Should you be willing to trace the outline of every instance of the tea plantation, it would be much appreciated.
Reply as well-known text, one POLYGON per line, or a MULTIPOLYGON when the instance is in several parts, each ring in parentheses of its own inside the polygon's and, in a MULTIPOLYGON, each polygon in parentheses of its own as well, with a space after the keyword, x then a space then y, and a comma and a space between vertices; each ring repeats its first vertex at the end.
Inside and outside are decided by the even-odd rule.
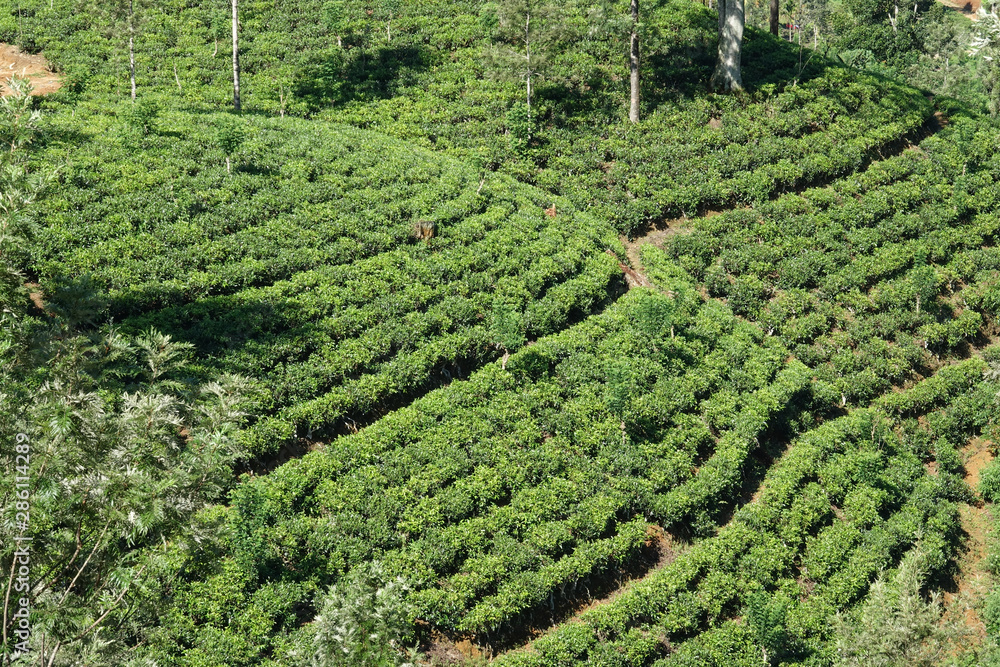
MULTIPOLYGON (((628 3, 346 0, 244 1, 234 29, 228 7, 199 0, 119 3, 20 0, 0 12, 0 40, 46 56, 63 79, 60 92, 30 100, 13 94, 0 108, 0 257, 3 261, 0 353, 2 450, 0 568, 4 568, 3 665, 27 645, 45 665, 308 665, 692 666, 1000 665, 1000 603, 993 503, 1000 499, 1000 465, 994 462, 1000 406, 1000 130, 977 98, 955 99, 910 85, 886 64, 849 68, 846 51, 790 42, 748 27, 743 52, 744 92, 710 93, 718 26, 715 9, 687 0, 642 3, 642 120, 628 123, 628 3), (232 29, 241 31, 242 113, 232 113, 232 29), (12 603, 21 594, 31 599, 31 639, 18 645, 12 603), (15 577, 21 541, 32 534, 31 577, 15 577)), ((945 14, 926 9, 922 30, 945 14)))

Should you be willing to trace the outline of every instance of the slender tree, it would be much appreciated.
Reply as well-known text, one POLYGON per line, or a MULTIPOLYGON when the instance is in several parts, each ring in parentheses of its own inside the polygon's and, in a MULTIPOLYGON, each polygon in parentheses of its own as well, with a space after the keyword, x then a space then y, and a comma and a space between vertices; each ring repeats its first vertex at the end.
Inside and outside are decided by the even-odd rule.
POLYGON ((551 46, 559 39, 562 28, 558 6, 547 0, 503 0, 498 8, 501 38, 510 45, 517 44, 516 48, 502 48, 494 51, 493 59, 498 61, 499 69, 523 80, 525 85, 525 101, 530 114, 533 98, 535 81, 544 75, 549 62, 548 53, 551 46))
POLYGON ((134 17, 134 4, 133 0, 129 0, 128 12, 129 52, 130 76, 131 94, 131 98, 134 104, 136 98, 135 58, 134 47, 134 36, 135 32, 134 17))
POLYGON ((779 35, 779 0, 770 0, 769 28, 772 35, 777 36, 779 35))
POLYGON ((234 98, 234 109, 237 113, 241 113, 240 82, 239 49, 238 44, 238 0, 231 0, 232 12, 232 51, 234 98))
POLYGON ((524 30, 524 36, 525 52, 524 59, 525 65, 524 72, 524 76, 526 83, 526 103, 529 114, 531 109, 532 91, 532 77, 536 75, 537 71, 533 66, 531 47, 532 47, 531 34, 531 14, 530 9, 525 13, 524 30))
POLYGON ((338 47, 343 48, 343 37, 348 28, 346 19, 348 12, 344 0, 331 0, 324 3, 322 15, 323 21, 330 31, 335 34, 338 47))
POLYGON ((638 31, 639 23, 639 0, 631 0, 631 6, 632 28, 630 36, 630 111, 629 118, 632 123, 637 123, 639 119, 640 93, 640 51, 638 31))
POLYGON ((742 90, 741 61, 742 43, 745 17, 744 0, 718 0, 719 32, 718 55, 716 67, 711 79, 710 85, 715 90, 726 92, 742 90))
POLYGON ((105 27, 105 37, 116 45, 115 52, 116 63, 119 53, 117 47, 120 44, 127 49, 127 54, 130 85, 130 97, 133 102, 137 99, 136 64, 135 44, 137 35, 142 29, 144 5, 143 0, 85 0, 80 3, 79 13, 92 16, 94 21, 105 27))
POLYGON ((386 42, 392 42, 391 24, 393 19, 399 17, 400 8, 400 4, 399 0, 378 0, 376 3, 374 13, 380 20, 384 20, 386 25, 386 42))

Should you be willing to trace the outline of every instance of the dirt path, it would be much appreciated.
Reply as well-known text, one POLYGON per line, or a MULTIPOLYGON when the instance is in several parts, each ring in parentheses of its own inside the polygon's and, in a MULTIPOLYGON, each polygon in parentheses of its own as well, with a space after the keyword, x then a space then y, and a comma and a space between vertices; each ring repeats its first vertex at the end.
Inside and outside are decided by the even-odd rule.
POLYGON ((42 313, 46 312, 45 311, 44 295, 39 284, 30 282, 24 284, 24 287, 28 289, 29 293, 29 297, 34 306, 42 313))
POLYGON ((632 240, 622 237, 622 242, 626 250, 626 254, 631 265, 637 272, 644 273, 644 268, 641 261, 640 252, 642 246, 650 244, 662 247, 666 239, 673 235, 678 233, 679 227, 686 224, 686 220, 671 220, 649 230, 643 235, 632 240))
MULTIPOLYGON (((531 628, 528 632, 524 642, 515 647, 500 651, 497 655, 513 654, 531 649, 532 642, 562 626, 580 622, 582 615, 591 610, 609 604, 637 583, 672 562, 688 548, 688 543, 679 540, 658 526, 650 524, 647 528, 647 538, 644 548, 650 557, 646 565, 641 567, 636 571, 619 573, 620 578, 617 585, 597 596, 590 598, 589 593, 581 599, 568 605, 554 622, 531 628)), ((454 653, 461 653, 464 660, 474 656, 463 646, 451 648, 454 653)), ((461 659, 443 664, 465 664, 461 659)))
POLYGON ((638 277, 634 279, 626 275, 630 287, 650 283, 645 275, 645 269, 641 261, 640 252, 642 246, 650 244, 662 248, 667 238, 686 230, 690 220, 684 218, 663 221, 646 229, 643 234, 631 240, 623 235, 620 239, 625 249, 628 262, 638 277))
MULTIPOLYGON (((985 626, 976 609, 991 588, 991 578, 986 571, 984 561, 987 556, 987 537, 990 530, 990 512, 981 501, 973 505, 964 504, 960 506, 960 519, 962 528, 967 537, 965 544, 966 551, 958 558, 955 590, 944 593, 945 623, 954 622, 961 630, 963 643, 982 644, 987 636, 985 626)), ((981 470, 994 459, 989 449, 990 442, 976 437, 962 450, 965 457, 965 481, 973 490, 977 489, 981 470)))
POLYGON ((637 275, 636 280, 626 274, 630 287, 650 284, 645 274, 645 269, 641 261, 641 247, 645 245, 652 245, 662 248, 668 238, 677 234, 683 234, 690 230, 691 221, 698 218, 710 218, 720 214, 725 211, 708 210, 695 218, 681 218, 662 221, 649 226, 633 239, 622 236, 620 240, 625 248, 627 258, 631 267, 637 275))
POLYGON ((10 95, 10 89, 5 82, 12 76, 28 78, 34 87, 33 95, 44 95, 52 93, 58 90, 62 84, 61 78, 51 70, 47 62, 42 56, 25 54, 16 46, 0 43, 0 95, 10 95))

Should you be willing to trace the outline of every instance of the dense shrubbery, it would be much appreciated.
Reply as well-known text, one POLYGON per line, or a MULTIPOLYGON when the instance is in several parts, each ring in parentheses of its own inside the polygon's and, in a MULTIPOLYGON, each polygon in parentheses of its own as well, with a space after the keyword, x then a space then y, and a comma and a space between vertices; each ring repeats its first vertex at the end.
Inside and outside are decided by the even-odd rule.
MULTIPOLYGON (((363 2, 326 3, 305 0, 276 13, 270 3, 243 3, 244 106, 265 112, 305 114, 370 129, 457 156, 480 169, 500 171, 569 198, 577 207, 612 221, 621 232, 632 233, 649 223, 710 208, 758 202, 775 194, 853 172, 896 142, 920 129, 932 109, 919 91, 815 57, 803 65, 797 48, 752 31, 745 49, 746 81, 757 88, 755 94, 738 98, 703 95, 713 59, 714 16, 702 6, 678 0, 644 8, 644 121, 635 127, 625 122, 628 99, 625 53, 627 34, 610 8, 597 13, 588 3, 561 6, 563 29, 548 43, 546 77, 537 85, 530 128, 516 115, 524 84, 486 55, 501 40, 496 5, 465 1, 402 3, 392 21, 391 40, 385 32, 386 18, 367 12, 363 2)), ((217 109, 230 99, 223 13, 216 8, 163 3, 138 9, 140 89, 187 107, 217 109)), ((79 15, 73 0, 60 3, 37 2, 18 33, 69 71, 87 77, 85 98, 123 92, 127 82, 123 41, 97 38, 98 31, 117 32, 102 16, 79 15)))
MULTIPOLYGON (((629 588, 613 600, 583 615, 582 623, 563 626, 533 643, 530 650, 507 655, 499 664, 550 667, 603 660, 612 655, 629 655, 627 664, 650 664, 659 657, 667 657, 657 665, 761 665, 761 655, 811 664, 828 664, 836 655, 832 616, 863 598, 879 571, 897 566, 901 560, 917 558, 922 581, 946 568, 959 540, 957 502, 968 500, 967 491, 953 470, 930 475, 885 414, 877 410, 863 409, 825 424, 794 441, 787 454, 768 471, 756 501, 740 509, 726 528, 629 588), (760 608, 762 591, 770 601, 772 629, 783 633, 782 656, 766 652, 761 633, 731 619, 748 605, 760 608)), ((963 414, 968 420, 959 430, 930 428, 926 434, 946 450, 985 426, 992 417, 994 386, 968 387, 964 379, 949 389, 959 393, 941 412, 929 413, 949 421, 963 414)), ((919 383, 910 392, 924 392, 919 383)))
POLYGON ((156 601, 167 593, 180 564, 213 525, 201 511, 222 500, 232 481, 234 461, 242 454, 234 436, 243 415, 240 409, 246 382, 233 376, 202 384, 190 378, 192 347, 151 330, 132 337, 111 326, 97 326, 102 298, 84 281, 49 292, 46 304, 30 301, 22 263, 31 235, 29 212, 48 179, 26 166, 26 149, 36 137, 40 117, 32 109, 25 82, 12 80, 14 95, 0 100, 0 126, 6 150, 0 151, 0 432, 4 443, 0 449, 0 556, 12 565, 0 586, 3 623, 2 661, 9 665, 30 651, 31 659, 48 664, 121 664, 128 647, 122 638, 156 618, 156 601))
MULTIPOLYGON (((56 284, 66 276, 87 274, 110 295, 110 312, 128 331, 157 327, 196 345, 203 358, 202 373, 240 372, 264 381, 253 412, 259 419, 243 440, 253 454, 271 452, 297 436, 313 438, 343 428, 344 420, 367 420, 384 411, 386 405, 468 372, 516 343, 555 331, 600 305, 620 287, 618 260, 604 251, 619 247, 611 228, 559 201, 555 217, 544 214, 550 201, 540 193, 499 176, 482 177, 459 164, 418 149, 394 146, 364 131, 316 127, 295 119, 244 121, 248 136, 232 174, 224 166, 221 148, 206 154, 201 147, 232 120, 211 116, 203 130, 179 131, 196 119, 176 113, 161 116, 158 131, 139 140, 108 119, 93 118, 91 141, 80 146, 61 175, 64 185, 37 212, 33 262, 45 285, 56 284), (436 229, 434 238, 414 238, 419 221, 436 229)), ((55 160, 66 150, 58 138, 65 125, 53 123, 45 157, 55 160)))
MULTIPOLYGON (((504 636, 523 615, 552 600, 562 602, 581 594, 585 584, 630 562, 650 540, 649 522, 706 531, 738 489, 751 450, 764 432, 791 428, 797 406, 807 405, 808 376, 800 364, 784 362, 788 352, 712 302, 702 304, 693 289, 663 264, 673 298, 642 289, 629 294, 604 313, 528 347, 464 380, 432 393, 353 436, 344 437, 261 478, 245 482, 234 492, 230 528, 231 559, 212 576, 215 588, 236 585, 249 613, 265 613, 288 632, 296 627, 256 602, 254 591, 277 587, 298 600, 375 557, 390 575, 411 581, 416 616, 440 629, 473 632, 482 637, 504 636)), ((240 635, 239 627, 209 622, 195 639, 176 637, 158 649, 181 658, 211 632, 240 635)), ((183 603, 178 611, 196 620, 199 612, 183 603)), ((238 657, 250 661, 264 645, 238 657)))
MULTIPOLYGON (((372 420, 373 425, 233 488, 228 507, 209 508, 191 523, 219 529, 198 554, 164 542, 164 607, 125 618, 118 639, 161 664, 282 664, 350 660, 396 664, 420 627, 504 646, 527 624, 542 626, 628 567, 646 563, 663 528, 692 539, 689 549, 610 601, 499 662, 514 665, 689 665, 832 664, 838 644, 878 645, 857 623, 900 616, 883 593, 891 581, 900 600, 945 574, 960 542, 957 505, 973 499, 961 480, 961 447, 995 415, 995 385, 980 380, 996 352, 978 353, 1000 316, 997 132, 958 112, 939 136, 908 144, 931 130, 932 103, 913 88, 831 64, 751 30, 745 54, 750 93, 729 97, 703 93, 712 60, 714 16, 699 4, 672 0, 644 9, 644 120, 626 126, 624 32, 584 4, 560 3, 565 29, 553 32, 530 111, 488 47, 502 39, 496 5, 469 1, 355 2, 242 3, 245 117, 220 113, 230 99, 226 12, 197 2, 137 3, 140 102, 125 103, 124 17, 105 7, 80 13, 77 1, 30 1, 0 20, 0 36, 46 52, 67 74, 66 88, 53 99, 35 165, 60 165, 58 186, 24 223, 24 242, 11 250, 61 308, 72 310, 82 273, 107 293, 110 313, 130 333, 157 327, 197 346, 197 362, 182 369, 200 379, 236 371, 257 378, 251 427, 187 464, 197 471, 218 460, 194 506, 220 493, 235 450, 268 456, 290 439, 325 440, 372 420), (658 290, 637 289, 610 305, 622 287, 617 234, 714 207, 733 210, 699 220, 641 258, 658 290)), ((911 647, 936 609, 920 607, 920 624, 885 641, 911 647)), ((990 632, 1000 626, 996 595, 985 606, 990 632)), ((994 500, 996 469, 988 468, 979 490, 994 500)), ((152 444, 187 451, 171 431, 152 444)), ((106 401, 122 387, 96 383, 106 401)))
POLYGON ((667 252, 708 287, 711 295, 727 299, 736 312, 756 321, 791 348, 797 357, 815 369, 819 379, 843 400, 865 404, 894 386, 932 372, 943 358, 979 341, 998 313, 993 292, 998 267, 996 244, 1000 231, 996 213, 1000 162, 981 148, 996 143, 996 132, 960 117, 953 125, 902 154, 875 164, 862 174, 759 205, 696 221, 692 233, 673 236, 667 252))

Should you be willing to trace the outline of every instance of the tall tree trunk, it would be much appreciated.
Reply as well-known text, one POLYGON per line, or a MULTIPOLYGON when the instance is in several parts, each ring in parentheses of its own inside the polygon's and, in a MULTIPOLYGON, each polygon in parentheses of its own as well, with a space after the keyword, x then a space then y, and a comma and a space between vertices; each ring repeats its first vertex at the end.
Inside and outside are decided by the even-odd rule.
POLYGON ((779 0, 770 0, 769 28, 772 35, 779 36, 779 0))
POLYGON ((711 79, 710 84, 713 89, 725 92, 743 90, 741 75, 741 55, 744 24, 744 0, 719 0, 719 39, 717 64, 711 79))
POLYGON ((525 39, 526 51, 525 55, 526 67, 526 102, 528 111, 530 117, 532 93, 532 66, 530 46, 530 12, 526 13, 525 34, 525 39))
POLYGON ((629 120, 633 123, 637 123, 639 119, 640 93, 640 74, 639 70, 640 58, 638 30, 639 14, 639 0, 631 0, 632 30, 630 40, 630 107, 629 120))
POLYGON ((130 85, 131 83, 131 100, 135 103, 136 97, 135 62, 134 47, 134 13, 133 0, 130 0, 129 5, 128 21, 129 39, 130 85))
POLYGON ((232 45, 233 49, 232 53, 233 71, 234 97, 234 109, 237 113, 241 113, 240 84, 239 53, 238 44, 238 0, 232 0, 232 45))

